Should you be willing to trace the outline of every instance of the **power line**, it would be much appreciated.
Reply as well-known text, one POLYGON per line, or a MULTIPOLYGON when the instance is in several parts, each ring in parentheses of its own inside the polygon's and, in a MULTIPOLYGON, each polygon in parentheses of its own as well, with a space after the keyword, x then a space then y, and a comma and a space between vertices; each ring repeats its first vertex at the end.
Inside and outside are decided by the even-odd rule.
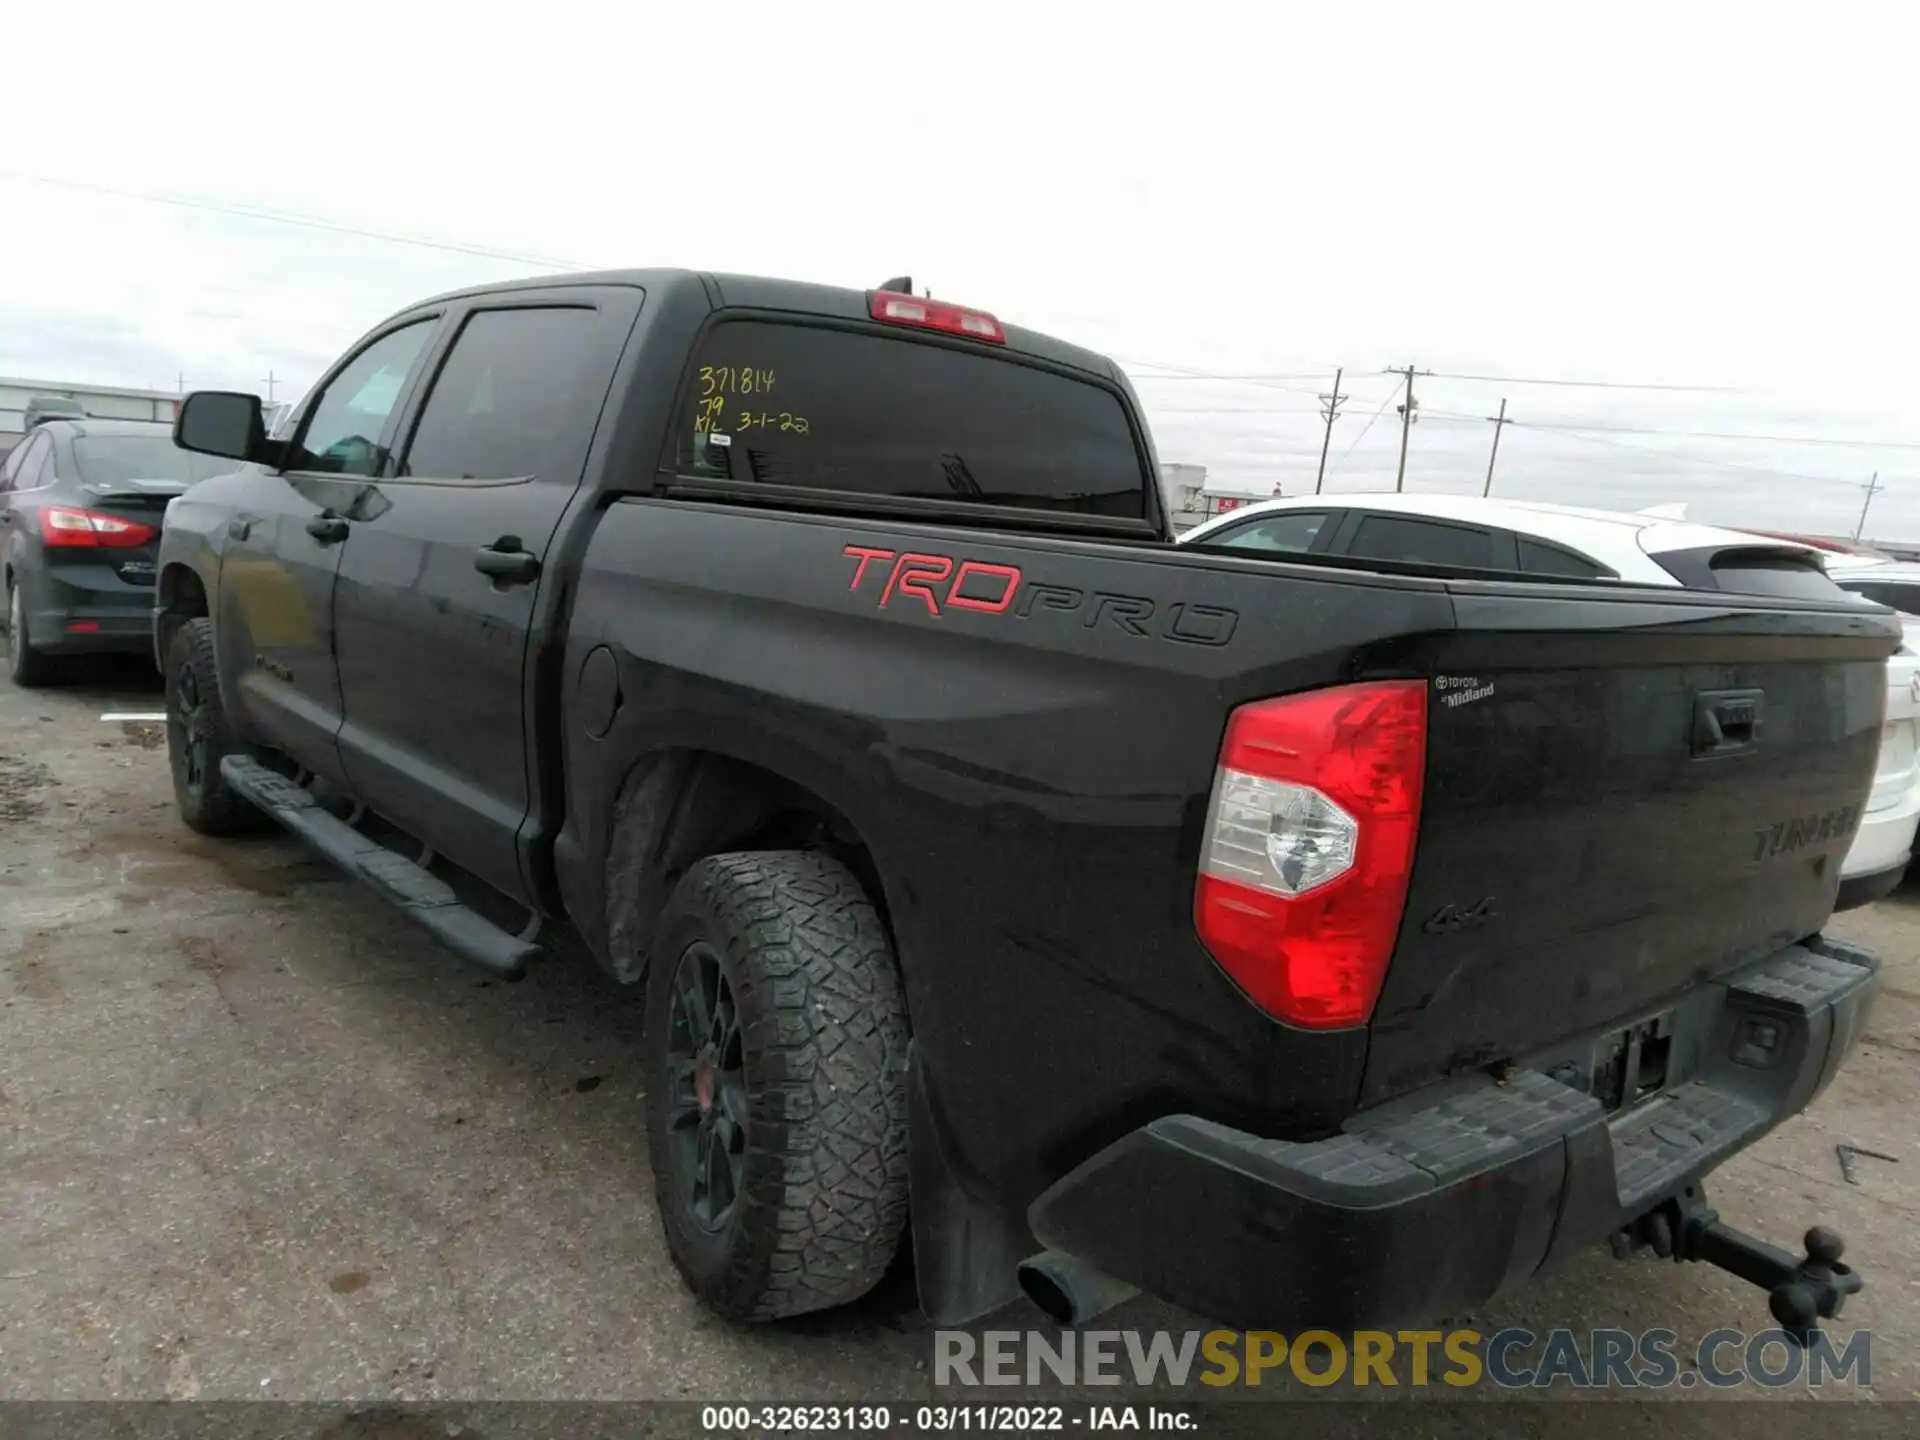
POLYGON ((1224 375, 1153 359, 1115 354, 1111 358, 1124 366, 1149 366, 1175 373, 1160 375, 1131 374, 1130 378, 1138 382, 1177 381, 1201 381, 1247 385, 1266 390, 1289 394, 1312 396, 1317 392, 1269 382, 1276 379, 1296 379, 1319 380, 1324 378, 1325 370, 1292 376, 1267 377, 1224 375))
MULTIPOLYGON (((1324 371, 1270 374, 1234 374, 1189 371, 1181 373, 1160 375, 1134 375, 1136 381, 1169 382, 1181 382, 1194 381, 1246 383, 1286 380, 1318 380, 1324 378, 1324 371)), ((1136 361, 1122 363, 1155 364, 1160 362, 1136 361)))
POLYGON ((1521 377, 1445 372, 1426 372, 1438 378, 1495 383, 1544 385, 1586 388, 1717 393, 1738 393, 1738 387, 1599 381, 1564 378, 1521 377))
POLYGON ((361 238, 483 258, 530 264, 560 270, 580 270, 594 268, 581 262, 439 240, 405 234, 361 228, 309 216, 235 204, 215 202, 153 192, 144 192, 23 172, 0 170, 0 178, 45 186, 301 227, 361 238))
POLYGON ((1388 394, 1369 418, 1367 423, 1339 458, 1333 464, 1329 469, 1338 469, 1341 464, 1352 455, 1373 425, 1384 413, 1386 408, 1391 404, 1398 393, 1398 386, 1394 391, 1388 394))
MULTIPOLYGON (((1749 432, 1702 431, 1543 420, 1520 422, 1532 430, 1568 432, 1574 434, 1624 434, 1657 437, 1807 445, 1852 449, 1920 450, 1920 441, 1895 441, 1813 436, 1777 435, 1749 432)), ((1270 414, 1318 413, 1319 406, 1249 405, 1234 407, 1153 407, 1155 414, 1257 415, 1270 414)), ((1481 421, 1487 418, 1462 412, 1437 411, 1423 408, 1420 413, 1424 419, 1447 421, 1481 421)))
MULTIPOLYGON (((1674 463, 1723 472, 1740 472, 1819 484, 1855 484, 1836 476, 1793 472, 1723 460, 1713 460, 1676 451, 1609 440, 1586 432, 1588 428, 1515 420, 1509 416, 1504 424, 1589 444, 1600 445, 1674 463)), ((1153 408, 1153 415, 1292 415, 1324 414, 1304 405, 1250 408, 1153 408)), ((1338 470, 1354 453, 1377 420, 1400 393, 1398 386, 1381 401, 1353 442, 1327 466, 1327 474, 1338 470)), ((1431 410, 1423 407, 1417 412, 1422 420, 1449 423, 1478 424, 1495 423, 1499 418, 1460 412, 1431 410)), ((1688 433, 1648 430, 1631 433, 1683 436, 1688 433)))
MULTIPOLYGON (((1657 449, 1604 439, 1574 431, 1557 431, 1563 437, 1684 464, 1725 471, 1737 471, 1766 475, 1778 478, 1825 484, 1854 484, 1830 475, 1812 475, 1801 472, 1789 472, 1735 462, 1710 460, 1674 451, 1657 449)), ((1509 421, 1520 429, 1536 429, 1530 422, 1509 421)), ((1482 417, 1447 415, 1446 419, 1478 420, 1482 417)))
POLYGON ((1834 446, 1848 448, 1920 449, 1920 441, 1895 441, 1855 440, 1833 437, 1770 435, 1745 432, 1723 432, 1661 429, 1657 428, 1541 421, 1528 423, 1532 429, 1614 433, 1691 438, 1834 446))
MULTIPOLYGON (((1681 464, 1721 471, 1736 471, 1816 484, 1837 484, 1852 485, 1857 483, 1837 476, 1791 472, 1730 461, 1708 459, 1676 451, 1630 444, 1570 430, 1549 430, 1544 432, 1562 438, 1610 448, 1681 464)), ((1492 418, 1460 412, 1423 410, 1421 414, 1424 420, 1447 423, 1482 424, 1492 418)), ((1509 417, 1506 423, 1523 430, 1541 429, 1532 422, 1516 420, 1509 417)))
MULTIPOLYGON (((1560 387, 1694 393, 1743 393, 1741 387, 1593 380, 1570 377, 1518 377, 1459 372, 1426 372, 1433 377, 1461 381, 1556 386, 1560 387)), ((1261 384, 1271 381, 1317 379, 1326 372, 1282 372, 1270 373, 1215 372, 1195 367, 1137 357, 1116 356, 1123 364, 1149 366, 1175 373, 1134 378, 1159 382, 1219 381, 1225 383, 1261 384)))
MULTIPOLYGON (((1283 416, 1317 414, 1324 418, 1324 402, 1321 406, 1303 405, 1277 405, 1261 407, 1182 407, 1146 406, 1151 415, 1226 415, 1283 416)), ((1343 398, 1353 399, 1351 392, 1343 392, 1343 398)), ((1396 386, 1394 394, 1399 394, 1396 386)))

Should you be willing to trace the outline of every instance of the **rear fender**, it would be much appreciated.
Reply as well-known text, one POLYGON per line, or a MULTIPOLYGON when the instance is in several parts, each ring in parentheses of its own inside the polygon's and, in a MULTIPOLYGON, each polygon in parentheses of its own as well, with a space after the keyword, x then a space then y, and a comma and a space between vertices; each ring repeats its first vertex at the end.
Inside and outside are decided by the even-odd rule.
POLYGON ((712 756, 685 750, 670 750, 646 757, 632 767, 615 809, 606 853, 603 943, 595 948, 596 956, 618 982, 631 984, 643 979, 655 925, 674 884, 692 863, 764 828, 775 804, 765 789, 749 782, 738 768, 712 756))

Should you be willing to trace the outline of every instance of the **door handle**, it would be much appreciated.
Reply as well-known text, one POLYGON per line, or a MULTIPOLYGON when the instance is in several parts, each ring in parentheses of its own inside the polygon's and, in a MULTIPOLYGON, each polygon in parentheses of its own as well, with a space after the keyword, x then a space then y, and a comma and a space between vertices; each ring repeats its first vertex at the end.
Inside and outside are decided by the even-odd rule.
POLYGON ((230 519, 227 529, 229 538, 238 541, 246 541, 249 537, 253 521, 250 517, 230 519))
POLYGON ((337 516, 323 514, 306 520, 304 527, 307 533, 323 545, 328 545, 342 541, 347 537, 350 527, 346 520, 337 516))
POLYGON ((475 558, 475 568, 499 585, 525 584, 534 580, 540 573, 540 562, 537 556, 520 548, 520 543, 516 537, 503 537, 493 545, 479 549, 475 558))
POLYGON ((1694 757, 1733 755, 1750 751, 1757 745, 1762 731, 1764 695, 1762 691, 1752 689, 1698 693, 1695 698, 1691 752, 1694 757))

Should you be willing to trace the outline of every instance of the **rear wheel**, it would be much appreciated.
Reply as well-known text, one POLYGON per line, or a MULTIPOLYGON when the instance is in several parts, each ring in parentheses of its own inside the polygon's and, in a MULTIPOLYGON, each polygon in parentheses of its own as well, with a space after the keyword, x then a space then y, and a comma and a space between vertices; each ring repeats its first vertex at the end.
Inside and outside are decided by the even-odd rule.
POLYGON ((232 738, 218 688, 210 619, 196 618, 180 623, 167 649, 165 676, 166 728, 170 763, 178 811, 189 828, 206 835, 226 835, 261 829, 266 819, 258 809, 228 786, 218 766, 225 755, 246 752, 232 738))
POLYGON ((657 1198, 671 1255, 691 1286, 709 1306, 731 1320, 767 1320, 839 1305, 861 1297, 883 1277, 898 1247, 907 1209, 906 1010, 894 956, 879 915, 853 875, 831 858, 802 851, 711 856, 692 867, 668 902, 649 967, 647 1004, 648 1138, 657 1198))
POLYGON ((33 647, 28 630, 24 604, 18 580, 13 580, 8 587, 7 625, 8 633, 8 677, 15 686, 26 688, 43 685, 52 679, 56 668, 54 659, 33 647))

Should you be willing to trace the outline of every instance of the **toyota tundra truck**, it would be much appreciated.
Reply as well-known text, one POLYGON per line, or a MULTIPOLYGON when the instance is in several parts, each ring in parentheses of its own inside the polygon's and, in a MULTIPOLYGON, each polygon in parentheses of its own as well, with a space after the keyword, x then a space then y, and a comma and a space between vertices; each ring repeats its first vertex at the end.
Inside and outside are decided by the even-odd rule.
POLYGON ((1114 362, 894 281, 870 291, 670 270, 495 284, 409 307, 357 342, 270 436, 256 397, 203 391, 183 402, 176 443, 236 463, 167 508, 153 626, 180 817, 199 833, 237 836, 269 818, 308 841, 472 963, 516 976, 562 925, 645 1007, 646 1145, 668 1248, 692 1288, 723 1317, 768 1320, 854 1300, 910 1242, 922 1307, 938 1323, 968 1322, 1019 1298, 1075 1323, 1139 1289, 1227 1322, 1276 1328, 1389 1326, 1460 1313, 1594 1243, 1722 1265, 1765 1289, 1782 1324, 1805 1335, 1861 1284, 1824 1228, 1797 1254, 1732 1229, 1707 1206, 1703 1177, 1816 1097, 1862 1032, 1878 962, 1823 932, 1872 778, 1898 624, 1889 612, 1810 585, 1741 584, 1777 556, 1713 555, 1714 591, 1318 556, 1282 563, 1172 542, 1147 424, 1114 362))

